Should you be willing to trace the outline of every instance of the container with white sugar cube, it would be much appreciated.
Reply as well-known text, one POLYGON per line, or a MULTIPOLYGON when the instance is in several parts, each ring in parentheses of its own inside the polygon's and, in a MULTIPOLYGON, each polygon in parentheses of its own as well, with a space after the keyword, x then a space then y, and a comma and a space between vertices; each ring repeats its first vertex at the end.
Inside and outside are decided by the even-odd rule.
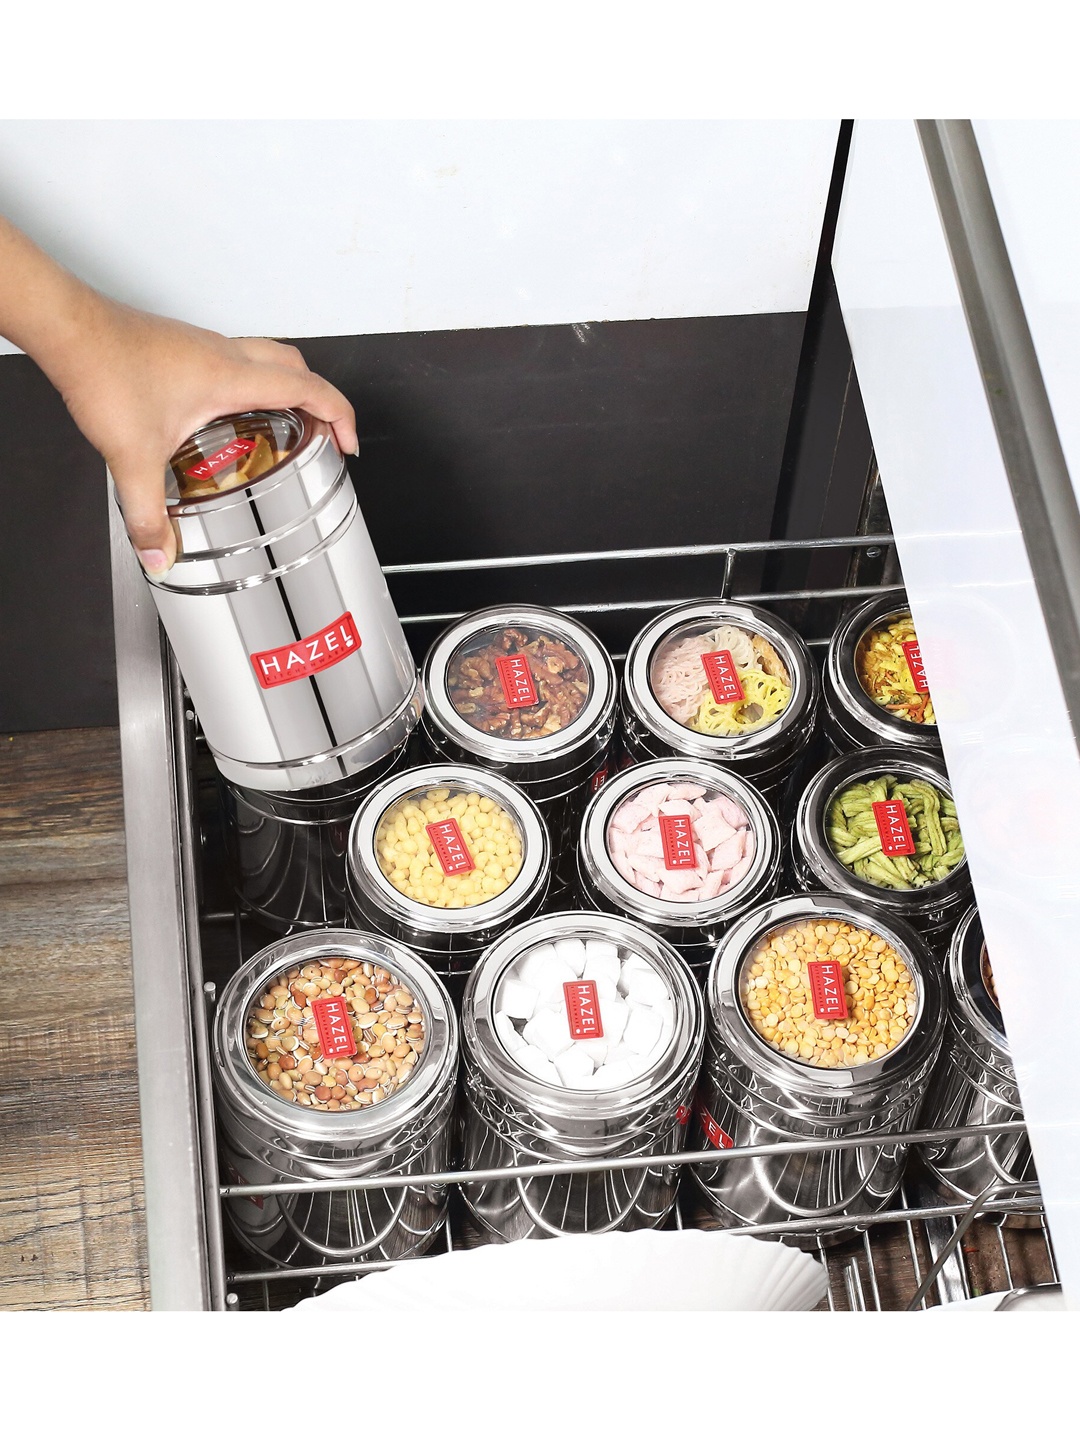
MULTIPOLYGON (((687 965, 670 946, 635 921, 596 913, 560 912, 520 925, 489 948, 468 981, 463 1006, 465 1076, 465 1166, 486 1169, 547 1160, 582 1161, 626 1155, 671 1153, 682 1147, 703 1044, 703 1007, 687 965)), ((503 1239, 655 1226, 668 1214, 674 1201, 677 1178, 658 1166, 644 1170, 617 1170, 462 1186, 464 1197, 478 1219, 503 1239)))

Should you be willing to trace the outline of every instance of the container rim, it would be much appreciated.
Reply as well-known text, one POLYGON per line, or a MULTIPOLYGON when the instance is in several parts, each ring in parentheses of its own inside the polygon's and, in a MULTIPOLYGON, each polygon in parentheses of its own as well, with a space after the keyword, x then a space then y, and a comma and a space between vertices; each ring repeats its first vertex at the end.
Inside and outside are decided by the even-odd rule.
POLYGON ((851 612, 834 632, 825 663, 828 676, 839 703, 878 737, 878 743, 884 744, 900 742, 919 747, 940 746, 938 723, 922 724, 893 715, 869 696, 858 677, 855 666, 855 657, 860 643, 869 631, 904 615, 913 619, 911 605, 902 586, 893 592, 874 597, 851 612))
POLYGON ((307 464, 332 434, 330 426, 301 409, 282 407, 233 412, 219 416, 196 429, 172 454, 166 466, 166 487, 173 470, 173 460, 187 448, 218 426, 229 425, 239 429, 238 422, 264 417, 278 419, 297 432, 297 438, 285 456, 246 485, 236 486, 224 491, 189 497, 167 497, 167 510, 170 516, 181 517, 211 510, 223 510, 250 499, 256 491, 264 495, 292 471, 307 464))
POLYGON ((983 980, 982 960, 985 938, 977 906, 973 904, 964 914, 957 927, 949 949, 946 966, 953 998, 963 1017, 988 1042, 1008 1057, 1009 1051, 1002 1012, 990 995, 983 980))

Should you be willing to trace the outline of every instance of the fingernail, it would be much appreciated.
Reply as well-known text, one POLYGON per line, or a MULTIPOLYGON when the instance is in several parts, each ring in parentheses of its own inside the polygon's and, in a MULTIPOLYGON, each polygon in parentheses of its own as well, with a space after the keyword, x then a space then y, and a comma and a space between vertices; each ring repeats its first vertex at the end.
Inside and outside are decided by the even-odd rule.
POLYGON ((138 552, 138 557, 145 571, 151 575, 157 575, 165 573, 170 567, 166 553, 160 549, 147 549, 138 552))
POLYGON ((359 458, 360 454, 360 447, 358 442, 356 446, 352 453, 354 457, 359 458))

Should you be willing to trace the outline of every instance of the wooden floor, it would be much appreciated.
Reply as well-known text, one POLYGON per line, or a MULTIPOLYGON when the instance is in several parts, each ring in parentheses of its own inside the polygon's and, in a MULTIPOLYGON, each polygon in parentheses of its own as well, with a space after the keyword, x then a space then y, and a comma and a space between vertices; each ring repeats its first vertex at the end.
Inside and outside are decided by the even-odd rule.
POLYGON ((118 733, 110 729, 0 735, 0 979, 5 1003, 0 1008, 0 1309, 140 1309, 148 1307, 142 1178, 118 733))

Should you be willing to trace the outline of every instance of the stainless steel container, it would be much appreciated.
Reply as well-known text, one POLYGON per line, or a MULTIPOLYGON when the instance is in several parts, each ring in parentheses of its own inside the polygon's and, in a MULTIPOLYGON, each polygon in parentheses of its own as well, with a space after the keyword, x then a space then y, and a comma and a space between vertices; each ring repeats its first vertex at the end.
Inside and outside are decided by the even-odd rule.
MULTIPOLYGON (((699 994, 682 960, 667 944, 633 921, 595 914, 561 912, 541 917, 519 927, 490 948, 469 979, 463 1005, 463 1164, 472 1169, 551 1161, 582 1162, 655 1153, 662 1156, 682 1149, 702 1050, 703 1014, 699 994), (641 1074, 614 1088, 572 1089, 537 1077, 515 1059, 505 1025, 496 1024, 496 1007, 506 975, 520 962, 564 941, 604 941, 623 963, 631 957, 653 975, 671 1003, 671 1036, 641 1074)), ((656 1227, 671 1212, 678 1180, 675 1168, 660 1163, 648 1169, 464 1184, 461 1192, 475 1218, 502 1240, 656 1227)))
MULTIPOLYGON (((764 1224, 840 1216, 882 1209, 899 1184, 907 1148, 903 1143, 875 1141, 874 1134, 902 1132, 913 1128, 942 1039, 945 1003, 942 983, 919 938, 909 927, 866 906, 854 906, 835 896, 819 894, 787 898, 762 906, 736 923, 719 945, 707 982, 707 1038, 693 1142, 702 1148, 768 1144, 793 1140, 818 1140, 865 1135, 868 1143, 850 1149, 768 1157, 693 1167, 707 1204, 724 1224, 764 1224), (915 982, 918 1004, 903 1039, 885 1055, 848 1068, 822 1068, 774 1049, 751 1025, 741 997, 741 988, 760 942, 795 923, 809 919, 824 926, 833 920, 875 933, 897 951, 915 982)), ((844 1239, 844 1232, 822 1233, 823 1240, 844 1239)), ((816 1239, 805 1237, 794 1243, 816 1245, 816 1239)))
MULTIPOLYGON (((531 917, 544 901, 549 883, 551 849, 546 827, 537 807, 517 788, 500 777, 470 766, 447 763, 414 768, 397 774, 370 791, 354 817, 347 848, 347 896, 349 921, 362 929, 373 928, 414 948, 439 975, 451 982, 469 972, 487 946, 513 926, 531 917), (381 820, 393 807, 418 800, 430 791, 447 790, 453 795, 477 794, 494 802, 511 818, 521 841, 521 870, 502 893, 461 908, 443 908, 402 893, 382 871, 377 852, 377 834, 381 820)), ((469 855, 463 877, 481 870, 480 858, 469 855)), ((459 994, 460 981, 451 991, 459 994)))
POLYGON ((174 455, 166 475, 168 510, 178 538, 178 561, 165 576, 149 580, 154 599, 218 767, 228 780, 255 790, 285 792, 332 785, 371 766, 398 747, 416 725, 422 699, 417 672, 363 521, 352 484, 329 426, 301 412, 282 410, 226 416, 202 428, 174 455))
MULTIPOLYGON (((912 614, 905 597, 902 592, 876 597, 856 609, 839 625, 832 638, 823 670, 823 700, 822 733, 834 750, 840 753, 868 746, 887 744, 933 753, 940 753, 940 738, 937 723, 922 723, 900 717, 882 706, 868 694, 857 673, 857 656, 873 631, 912 614)), ((917 644, 910 659, 921 685, 926 685, 917 644)))
MULTIPOLYGON (((947 969, 950 999, 943 1053, 919 1123, 928 1129, 1010 1122, 1024 1119, 1001 1012, 993 990, 983 933, 976 908, 972 906, 961 919, 949 951, 947 969)), ((1027 1132, 1013 1134, 966 1137, 922 1149, 924 1163, 939 1187, 952 1198, 970 1201, 992 1182, 1024 1182, 1035 1178, 1027 1132)))
POLYGON ((792 834, 793 869, 799 884, 810 890, 826 889, 856 904, 869 903, 879 911, 913 925, 933 947, 944 949, 971 897, 971 882, 966 857, 944 878, 917 889, 891 889, 857 876, 837 859, 827 833, 827 814, 835 796, 849 786, 891 773, 901 780, 914 778, 926 781, 952 799, 952 793, 942 760, 930 754, 896 747, 880 747, 838 756, 824 766, 810 781, 799 802, 792 834))
POLYGON ((369 789, 403 764, 408 741, 394 752, 336 785, 283 793, 254 791, 219 777, 222 821, 234 888, 243 905, 267 928, 281 934, 346 923, 346 849, 351 820, 369 789))
POLYGON ((702 599, 667 611, 644 628, 633 641, 626 657, 620 705, 624 742, 628 756, 635 761, 674 756, 720 762, 751 781, 777 807, 786 796, 789 778, 804 754, 815 725, 820 683, 805 643, 790 626, 757 606, 714 599, 702 599), (698 651, 699 639, 714 633, 723 625, 765 641, 787 672, 791 695, 772 719, 742 734, 701 733, 671 714, 656 694, 666 656, 683 641, 691 652, 686 667, 687 684, 707 700, 742 694, 747 704, 753 704, 753 692, 733 676, 732 653, 728 647, 698 651))
POLYGON ((617 686, 612 662, 604 648, 588 628, 558 611, 535 605, 505 605, 476 611, 450 626, 431 646, 422 669, 426 704, 421 726, 432 759, 480 765, 517 785, 541 809, 552 840, 556 871, 563 856, 570 860, 558 877, 561 884, 573 877, 572 853, 584 809, 592 792, 606 777, 616 713, 617 686))
POLYGON ((292 1180, 350 1180, 389 1174, 417 1176, 417 1184, 408 1187, 231 1199, 226 1207, 239 1236, 252 1252, 270 1259, 285 1259, 300 1250, 314 1261, 394 1259, 424 1250, 446 1218, 446 1190, 424 1184, 424 1175, 444 1170, 449 1162, 458 1052, 458 1025, 444 988, 417 956, 394 942, 348 930, 326 930, 281 941, 257 953, 234 974, 219 999, 212 1032, 213 1077, 223 1138, 223 1168, 235 1183, 255 1184, 292 1180), (382 966, 408 986, 425 1019, 425 1048, 408 1081, 399 1090, 365 1109, 333 1113, 314 1110, 282 1098, 258 1076, 246 1052, 245 1025, 251 1009, 266 986, 291 968, 334 955, 382 966))
MULTIPOLYGON (((607 782, 593 797, 582 823, 578 853, 580 887, 586 903, 609 913, 623 914, 646 925, 679 950, 701 983, 717 942, 738 917, 776 893, 780 873, 781 847, 778 823, 767 803, 753 786, 729 770, 705 760, 664 759, 629 767, 607 782), (749 821, 749 857, 734 862, 742 872, 722 893, 708 899, 648 894, 619 866, 611 819, 627 804, 639 804, 642 794, 664 784, 704 789, 703 805, 723 797, 739 806, 749 821)), ((663 846, 662 823, 657 816, 654 843, 641 842, 659 856, 650 856, 652 867, 668 880, 692 873, 685 866, 679 834, 669 835, 668 847, 663 846)), ((699 867, 708 863, 708 853, 694 833, 694 852, 699 867)), ((679 816, 663 817, 671 830, 679 825, 679 816)))

